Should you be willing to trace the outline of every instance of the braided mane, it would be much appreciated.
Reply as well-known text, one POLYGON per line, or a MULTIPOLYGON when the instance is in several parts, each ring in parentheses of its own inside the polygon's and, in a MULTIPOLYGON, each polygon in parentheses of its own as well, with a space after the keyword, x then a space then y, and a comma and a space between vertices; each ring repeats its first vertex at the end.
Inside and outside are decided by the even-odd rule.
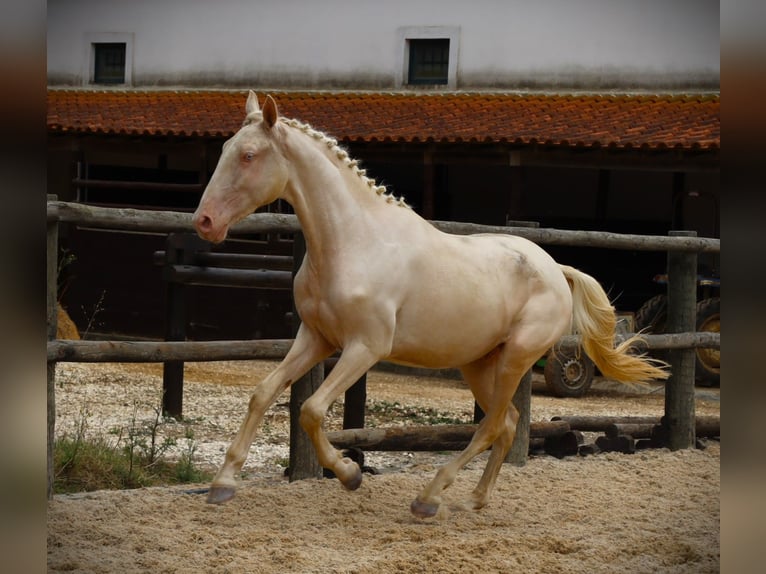
MULTIPOLYGON (((347 151, 342 148, 335 139, 313 128, 309 125, 298 120, 285 118, 280 116, 279 120, 288 126, 298 129, 313 139, 324 143, 333 155, 356 174, 364 183, 367 187, 383 198, 389 203, 410 209, 412 209, 410 205, 406 203, 403 197, 396 197, 388 192, 386 187, 382 185, 378 185, 374 180, 366 176, 366 170, 359 167, 359 161, 350 157, 347 151)), ((248 115, 243 123, 243 127, 252 123, 262 118, 262 112, 258 111, 248 115)))

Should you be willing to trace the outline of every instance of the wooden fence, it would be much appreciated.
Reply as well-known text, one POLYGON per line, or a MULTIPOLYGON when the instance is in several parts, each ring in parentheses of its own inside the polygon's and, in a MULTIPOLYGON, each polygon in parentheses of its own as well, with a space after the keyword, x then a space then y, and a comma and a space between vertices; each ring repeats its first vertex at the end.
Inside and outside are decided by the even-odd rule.
MULTIPOLYGON (((170 233, 194 231, 189 213, 127 209, 105 208, 62 202, 50 197, 47 206, 47 255, 48 473, 48 497, 52 496, 53 480, 53 450, 55 415, 55 362, 146 362, 281 359, 290 347, 291 340, 190 342, 182 341, 160 342, 76 341, 56 340, 58 241, 58 224, 65 223, 115 230, 170 233)), ((666 385, 665 414, 670 449, 691 448, 695 443, 694 378, 695 359, 694 349, 698 347, 720 348, 720 333, 695 333, 697 253, 720 253, 720 239, 699 238, 692 232, 671 232, 668 237, 519 227, 505 227, 438 221, 432 223, 441 230, 455 234, 500 233, 522 236, 540 244, 595 247, 630 250, 664 251, 668 252, 668 272, 669 280, 667 334, 646 336, 646 348, 671 348, 670 359, 672 374, 666 385)), ((296 216, 264 213, 249 216, 229 230, 231 235, 259 233, 297 233, 300 238, 300 228, 296 216)), ((313 450, 306 440, 293 441, 293 431, 297 426, 291 426, 291 466, 313 458, 313 450)), ((292 386, 296 397, 306 396, 322 381, 315 371, 292 386)), ((530 384, 521 385, 515 404, 522 409, 522 418, 528 428, 530 384)), ((520 428, 514 450, 526 457, 529 430, 520 428)), ((298 400, 291 402, 291 421, 297 422, 298 400)), ((564 337, 560 343, 565 346, 577 345, 577 337, 564 337)), ((308 468, 303 474, 311 477, 316 471, 308 468)))

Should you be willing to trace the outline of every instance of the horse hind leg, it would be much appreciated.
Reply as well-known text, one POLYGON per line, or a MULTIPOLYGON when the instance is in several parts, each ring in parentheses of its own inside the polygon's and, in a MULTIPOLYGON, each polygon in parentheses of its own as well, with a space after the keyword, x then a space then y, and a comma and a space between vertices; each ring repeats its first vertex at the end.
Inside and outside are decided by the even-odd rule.
POLYGON ((411 504, 411 511, 416 517, 427 518, 435 516, 442 501, 441 494, 454 480, 457 474, 467 463, 494 443, 496 447, 491 454, 483 475, 470 500, 459 508, 476 510, 486 505, 500 468, 515 435, 515 421, 519 417, 514 408, 509 414, 510 403, 526 368, 526 362, 522 365, 510 363, 507 359, 511 350, 506 345, 491 354, 461 369, 473 393, 485 413, 484 417, 466 449, 441 468, 433 479, 411 504))
POLYGON ((479 482, 468 500, 458 507, 463 510, 477 511, 487 505, 491 497, 500 470, 512 445, 515 435, 516 428, 519 418, 519 414, 513 404, 509 404, 506 414, 506 422, 505 427, 493 443, 489 458, 479 482))
MULTIPOLYGON (((520 415, 512 403, 507 406, 505 426, 493 443, 489 459, 481 478, 469 499, 457 508, 458 509, 476 511, 486 506, 490 498, 500 470, 514 439, 516 428, 520 415)), ((491 364, 487 366, 477 368, 473 365, 464 368, 462 372, 478 404, 484 412, 488 411, 493 401, 497 370, 497 364, 491 364)))

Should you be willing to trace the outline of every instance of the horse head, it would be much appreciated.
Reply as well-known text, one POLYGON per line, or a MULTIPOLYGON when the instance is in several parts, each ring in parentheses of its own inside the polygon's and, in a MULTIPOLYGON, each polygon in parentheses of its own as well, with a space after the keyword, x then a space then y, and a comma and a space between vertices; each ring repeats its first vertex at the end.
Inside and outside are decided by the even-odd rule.
POLYGON ((277 146, 280 127, 278 110, 275 102, 271 96, 267 96, 262 111, 254 92, 250 90, 246 105, 246 118, 238 132, 224 143, 219 161, 193 216, 193 224, 198 234, 204 239, 217 243, 224 241, 230 227, 260 207, 276 200, 284 191, 288 178, 288 166, 277 146))

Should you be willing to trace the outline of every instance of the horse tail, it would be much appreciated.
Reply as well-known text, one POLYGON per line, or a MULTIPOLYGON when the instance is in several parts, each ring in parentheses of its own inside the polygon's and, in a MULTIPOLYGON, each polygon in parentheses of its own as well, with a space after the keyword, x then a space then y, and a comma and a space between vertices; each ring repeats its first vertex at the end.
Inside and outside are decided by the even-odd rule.
POLYGON ((583 350, 594 362, 605 377, 628 383, 644 383, 653 379, 668 379, 667 363, 641 355, 630 354, 630 347, 642 339, 641 335, 636 335, 615 346, 614 341, 615 330, 617 321, 615 311, 601 285, 592 277, 572 267, 560 265, 571 289, 573 301, 573 331, 581 336, 583 350))

